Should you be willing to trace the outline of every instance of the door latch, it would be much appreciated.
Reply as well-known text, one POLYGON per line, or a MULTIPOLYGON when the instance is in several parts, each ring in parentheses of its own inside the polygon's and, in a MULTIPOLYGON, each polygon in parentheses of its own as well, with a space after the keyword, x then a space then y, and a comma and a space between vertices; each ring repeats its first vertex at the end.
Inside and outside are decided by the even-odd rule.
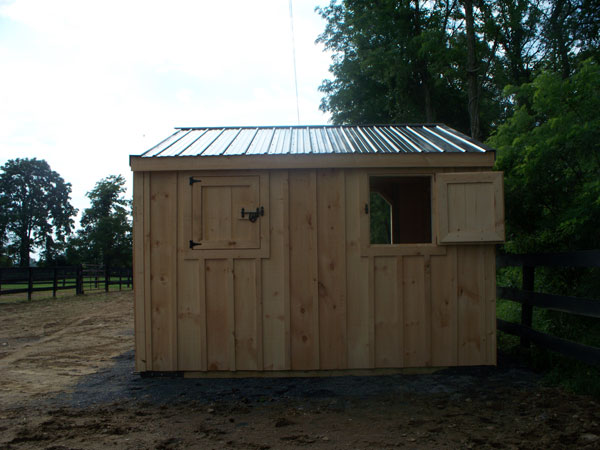
POLYGON ((244 207, 241 210, 241 218, 245 218, 245 216, 248 216, 249 221, 252 222, 256 222, 256 221, 259 217, 260 216, 264 216, 264 207, 262 206, 255 209, 257 210, 254 211, 246 211, 244 207))

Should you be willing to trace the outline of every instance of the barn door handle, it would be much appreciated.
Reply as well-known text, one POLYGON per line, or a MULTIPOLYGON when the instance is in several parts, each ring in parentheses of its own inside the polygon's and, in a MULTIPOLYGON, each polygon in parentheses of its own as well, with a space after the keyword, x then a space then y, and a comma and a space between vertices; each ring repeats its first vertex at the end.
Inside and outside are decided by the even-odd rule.
POLYGON ((241 209, 241 218, 245 218, 246 214, 247 215, 250 222, 255 222, 259 217, 260 216, 264 216, 264 207, 262 206, 253 211, 245 211, 245 207, 241 209))

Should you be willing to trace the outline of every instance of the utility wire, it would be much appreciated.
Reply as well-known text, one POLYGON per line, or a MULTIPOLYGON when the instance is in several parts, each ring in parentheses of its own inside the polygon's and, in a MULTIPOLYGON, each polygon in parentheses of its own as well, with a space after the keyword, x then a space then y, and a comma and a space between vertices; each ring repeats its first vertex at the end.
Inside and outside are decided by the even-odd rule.
POLYGON ((296 66, 296 50, 295 45, 294 24, 293 15, 292 0, 289 0, 290 25, 291 25, 292 49, 293 62, 294 78, 295 87, 296 103, 297 117, 298 125, 300 125, 299 100, 298 91, 297 71, 296 66))

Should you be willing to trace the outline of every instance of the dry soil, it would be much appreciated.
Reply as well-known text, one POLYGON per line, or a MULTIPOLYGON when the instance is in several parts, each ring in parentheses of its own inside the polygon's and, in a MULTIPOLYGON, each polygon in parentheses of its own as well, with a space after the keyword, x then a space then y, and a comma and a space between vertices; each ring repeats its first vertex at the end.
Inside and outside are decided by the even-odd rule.
POLYGON ((448 369, 431 374, 354 377, 263 379, 220 379, 144 378, 135 373, 133 365, 132 294, 128 292, 7 304, 0 305, 0 449, 99 449, 103 448, 148 449, 204 448, 261 449, 298 448, 321 449, 407 448, 422 449, 506 448, 541 449, 600 448, 600 412, 593 398, 576 396, 555 388, 542 387, 538 375, 502 359, 498 368, 448 369))

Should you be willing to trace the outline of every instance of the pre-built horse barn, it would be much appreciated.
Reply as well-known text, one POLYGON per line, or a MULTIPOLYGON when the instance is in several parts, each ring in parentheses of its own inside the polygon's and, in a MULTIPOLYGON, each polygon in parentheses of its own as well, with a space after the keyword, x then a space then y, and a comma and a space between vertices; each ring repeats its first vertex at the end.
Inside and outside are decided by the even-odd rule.
POLYGON ((367 369, 496 364, 495 244, 504 241, 502 173, 492 171, 496 153, 460 133, 440 124, 421 125, 200 128, 182 128, 141 156, 132 156, 130 162, 134 175, 135 362, 137 371, 178 371, 186 375, 269 376, 329 373, 336 370, 351 373, 367 369))

